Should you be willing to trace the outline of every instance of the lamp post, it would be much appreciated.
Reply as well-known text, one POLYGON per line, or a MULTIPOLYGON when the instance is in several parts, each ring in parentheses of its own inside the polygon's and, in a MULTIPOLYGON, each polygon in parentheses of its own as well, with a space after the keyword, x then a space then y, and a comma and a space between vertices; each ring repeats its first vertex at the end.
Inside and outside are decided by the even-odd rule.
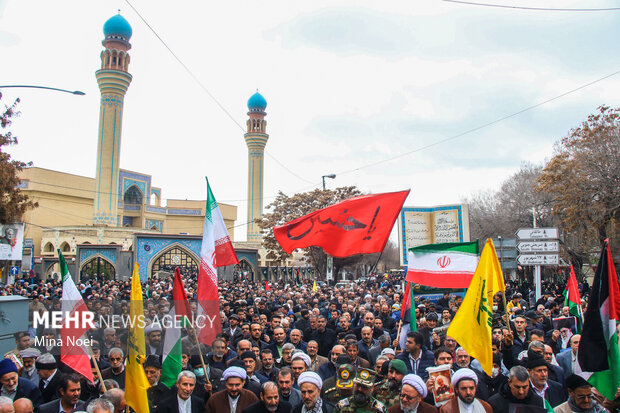
POLYGON ((323 190, 327 189, 326 188, 325 182, 325 178, 335 179, 336 178, 336 174, 330 174, 328 175, 324 175, 322 176, 323 190))
POLYGON ((29 85, 1 85, 0 89, 7 88, 30 88, 43 89, 63 92, 81 96, 85 95, 85 93, 81 91, 75 90, 77 91, 73 91, 57 88, 43 86, 29 85))

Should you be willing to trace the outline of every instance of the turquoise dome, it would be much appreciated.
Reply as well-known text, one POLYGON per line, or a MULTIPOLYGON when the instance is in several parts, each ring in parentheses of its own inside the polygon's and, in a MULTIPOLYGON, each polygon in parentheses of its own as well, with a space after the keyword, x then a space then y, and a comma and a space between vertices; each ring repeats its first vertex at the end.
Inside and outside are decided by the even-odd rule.
POLYGON ((105 37, 119 36, 127 41, 131 38, 132 34, 132 29, 128 21, 124 17, 119 14, 112 17, 105 22, 103 29, 105 37))
POLYGON ((247 104, 249 110, 259 110, 263 111, 266 108, 267 104, 266 100, 260 93, 256 92, 256 93, 252 95, 249 99, 247 104))

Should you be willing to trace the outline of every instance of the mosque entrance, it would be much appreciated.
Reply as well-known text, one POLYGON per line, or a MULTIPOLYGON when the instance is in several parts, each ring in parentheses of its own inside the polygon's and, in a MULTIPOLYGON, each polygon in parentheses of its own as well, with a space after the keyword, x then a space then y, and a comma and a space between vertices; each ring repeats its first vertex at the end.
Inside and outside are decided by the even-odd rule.
POLYGON ((240 259, 239 264, 235 264, 233 268, 233 280, 236 281, 247 279, 252 281, 256 280, 253 266, 245 259, 240 259))
POLYGON ((114 265, 105 259, 99 256, 95 256, 84 264, 81 268, 80 273, 80 279, 97 279, 114 280, 116 275, 116 271, 114 265))
POLYGON ((142 204, 143 202, 143 196, 141 191, 134 185, 131 185, 126 191, 124 195, 123 200, 125 204, 142 204))
POLYGON ((162 277, 173 276, 176 267, 180 268, 182 275, 196 280, 198 276, 199 264, 195 258, 184 249, 180 247, 173 247, 162 254, 152 263, 150 274, 162 277))

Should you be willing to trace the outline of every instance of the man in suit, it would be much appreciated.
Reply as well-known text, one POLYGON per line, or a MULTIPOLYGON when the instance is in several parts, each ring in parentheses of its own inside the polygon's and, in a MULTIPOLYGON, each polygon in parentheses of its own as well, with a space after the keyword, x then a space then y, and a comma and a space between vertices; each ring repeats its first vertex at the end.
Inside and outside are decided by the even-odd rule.
POLYGON ((167 397, 168 393, 170 390, 167 386, 160 382, 161 376, 161 364, 157 355, 148 355, 143 365, 144 371, 150 386, 147 390, 147 394, 150 410, 155 411, 160 401, 167 397))
POLYGON ((570 346, 570 350, 563 351, 556 356, 556 359, 558 363, 563 370, 564 376, 566 377, 574 373, 575 369, 575 365, 578 365, 577 353, 580 341, 581 335, 576 334, 572 336, 569 341, 570 346))
POLYGON ((186 370, 184 370, 178 375, 176 384, 177 392, 171 397, 165 399, 160 402, 155 413, 203 413, 205 404, 203 400, 192 394, 196 384, 196 377, 194 373, 186 370))
POLYGON ((528 357, 527 366, 533 391, 542 398, 548 401, 550 405, 554 408, 565 402, 568 396, 561 384, 548 379, 548 366, 543 357, 537 356, 528 357))
POLYGON ((207 403, 205 413, 236 413, 240 412, 246 407, 258 401, 254 393, 243 388, 245 382, 247 378, 247 373, 243 367, 233 366, 226 369, 223 374, 222 378, 225 384, 225 389, 212 395, 207 403))
POLYGON ((60 394, 60 399, 56 399, 41 405, 38 411, 40 413, 57 413, 61 412, 70 413, 76 411, 83 411, 86 407, 86 403, 79 400, 81 393, 81 385, 79 375, 72 373, 70 374, 64 374, 60 380, 58 389, 60 394))
POLYGON ((38 388, 28 379, 18 377, 18 371, 17 367, 13 361, 9 359, 2 359, 0 362, 0 394, 8 397, 12 400, 17 400, 23 397, 30 399, 33 403, 35 409, 38 408, 42 401, 41 394, 38 388))
POLYGON ((405 347, 405 351, 399 354, 397 357, 405 362, 409 373, 418 374, 423 380, 427 380, 429 376, 426 368, 434 365, 434 358, 433 353, 423 347, 424 339, 422 334, 416 331, 410 331, 407 335, 405 347))
POLYGON ((60 377, 62 374, 57 368, 57 363, 55 357, 50 353, 45 353, 36 360, 35 365, 39 378, 38 387, 42 396, 42 403, 46 403, 56 399, 59 397, 59 393, 58 389, 60 381, 60 377))
POLYGON ((292 407, 287 401, 280 400, 277 385, 271 381, 267 381, 261 385, 260 399, 259 401, 243 409, 242 413, 287 413, 291 411, 292 407))

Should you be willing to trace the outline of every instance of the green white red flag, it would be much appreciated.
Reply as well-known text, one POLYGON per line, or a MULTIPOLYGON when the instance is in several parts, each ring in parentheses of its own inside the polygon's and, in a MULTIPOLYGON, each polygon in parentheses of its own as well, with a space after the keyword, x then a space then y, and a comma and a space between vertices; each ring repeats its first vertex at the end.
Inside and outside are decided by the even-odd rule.
POLYGON ((609 400, 613 400, 620 385, 620 354, 618 346, 617 325, 620 318, 620 290, 617 275, 609 246, 608 238, 604 243, 600 258, 596 270, 587 309, 584 315, 583 329, 577 355, 583 374, 594 387, 609 400))
POLYGON ((60 269, 62 280, 62 302, 61 309, 63 316, 63 321, 61 331, 61 339, 63 344, 61 347, 61 362, 85 377, 91 382, 93 382, 93 376, 90 364, 90 352, 86 344, 87 343, 85 334, 88 330, 88 325, 84 322, 86 319, 85 314, 90 312, 89 311, 71 276, 65 259, 59 248, 58 253, 60 269))
POLYGON ((217 334, 221 332, 221 323, 219 305, 218 281, 216 268, 239 263, 220 210, 207 179, 207 199, 204 224, 197 292, 198 303, 196 321, 199 342, 210 345, 215 338, 217 334))
POLYGON ((188 325, 192 320, 192 312, 185 291, 184 285, 181 276, 180 270, 177 266, 175 270, 172 295, 173 297, 173 305, 169 313, 169 318, 172 322, 170 326, 166 329, 162 354, 162 361, 161 382, 170 388, 176 383, 178 374, 182 371, 182 356, 181 329, 178 325, 188 325))
POLYGON ((577 282, 576 277, 573 266, 571 264, 569 278, 564 293, 565 301, 564 306, 569 306, 569 312, 571 315, 576 317, 577 323, 577 334, 581 334, 582 329, 583 317, 582 309, 581 304, 581 299, 577 282))
POLYGON ((478 263, 478 241, 462 243, 442 243, 425 245, 409 249, 408 260, 408 268, 406 276, 406 281, 421 285, 442 288, 467 288, 470 284, 478 263))

